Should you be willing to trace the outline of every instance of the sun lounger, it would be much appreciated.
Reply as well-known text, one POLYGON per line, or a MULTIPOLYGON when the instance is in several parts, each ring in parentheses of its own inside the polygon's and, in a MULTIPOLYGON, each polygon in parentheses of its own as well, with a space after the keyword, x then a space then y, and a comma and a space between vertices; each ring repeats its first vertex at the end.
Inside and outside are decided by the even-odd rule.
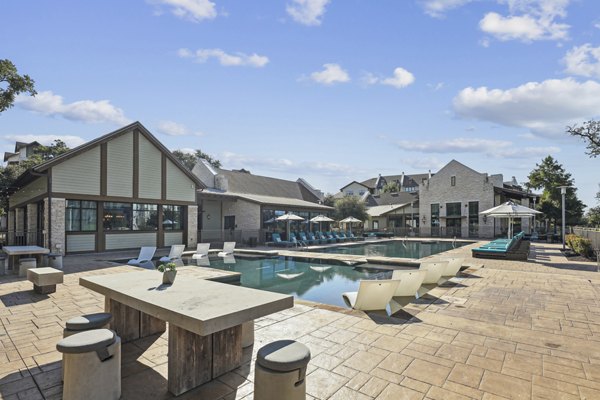
POLYGON ((342 296, 346 304, 353 309, 368 311, 373 310, 385 310, 388 304, 392 298, 400 282, 396 280, 361 280, 358 292, 345 292, 342 296))
POLYGON ((418 291, 426 277, 428 271, 422 270, 394 270, 392 276, 391 280, 399 280, 400 282, 394 294, 394 297, 410 297, 415 298, 418 291))
POLYGON ((157 247, 148 246, 144 246, 146 247, 141 247, 140 252, 138 258, 129 260, 127 264, 130 265, 146 268, 154 268, 152 261, 151 261, 153 257, 157 247))
POLYGON ((437 286, 448 263, 447 261, 429 261, 421 263, 419 269, 426 271, 426 275, 424 279, 421 287, 418 291, 418 297, 422 296, 437 286))
POLYGON ((198 243, 197 246, 196 252, 192 255, 192 259, 199 259, 208 257, 210 247, 210 243, 198 243))
POLYGON ((228 257, 233 255, 236 243, 237 242, 224 242, 223 249, 223 251, 218 253, 219 258, 220 257, 228 257))
POLYGON ((169 255, 161 257, 159 261, 163 263, 173 262, 173 261, 181 259, 181 257, 185 249, 185 245, 172 245, 170 251, 169 255))

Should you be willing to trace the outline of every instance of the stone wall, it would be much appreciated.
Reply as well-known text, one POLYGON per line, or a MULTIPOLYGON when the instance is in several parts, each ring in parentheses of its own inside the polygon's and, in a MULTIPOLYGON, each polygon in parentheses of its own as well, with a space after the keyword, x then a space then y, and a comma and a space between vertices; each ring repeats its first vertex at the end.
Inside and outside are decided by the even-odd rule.
POLYGON ((197 243, 198 225, 197 227, 198 215, 198 206, 187 206, 187 247, 196 247, 197 243))
MULTIPOLYGON (((446 217, 446 203, 461 202, 461 233, 463 237, 468 237, 468 218, 469 208, 464 206, 473 201, 479 202, 479 213, 494 206, 494 184, 502 181, 501 175, 494 175, 492 180, 487 174, 479 173, 455 161, 451 161, 435 175, 420 185, 419 200, 419 215, 422 228, 431 228, 431 204, 440 204, 440 217, 446 217), (456 177, 456 185, 451 186, 451 176, 456 177), (425 216, 426 222, 422 223, 425 216)), ((480 214, 479 219, 479 231, 481 236, 493 236, 493 229, 494 223, 493 218, 488 218, 485 224, 484 219, 480 214)), ((440 218, 440 227, 446 227, 446 218, 440 218)))
POLYGON ((65 210, 66 200, 63 198, 51 198, 51 208, 50 206, 51 214, 50 239, 49 246, 51 252, 60 253, 64 255, 66 249, 65 232, 65 210))
POLYGON ((235 201, 223 201, 223 217, 228 216, 235 216, 236 230, 257 230, 261 228, 261 216, 260 205, 242 200, 235 201))

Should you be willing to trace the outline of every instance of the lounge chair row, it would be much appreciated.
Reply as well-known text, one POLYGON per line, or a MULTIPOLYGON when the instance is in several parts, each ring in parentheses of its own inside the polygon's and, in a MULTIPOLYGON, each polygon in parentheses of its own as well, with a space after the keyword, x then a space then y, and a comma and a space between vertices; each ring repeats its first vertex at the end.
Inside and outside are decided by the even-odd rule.
POLYGON ((521 259, 527 259, 527 255, 529 250, 529 242, 523 240, 525 233, 521 232, 509 239, 497 239, 479 247, 471 249, 473 257, 482 258, 498 258, 521 259))
POLYGON ((318 231, 314 232, 290 232, 290 237, 287 241, 282 239, 280 233, 272 233, 272 242, 270 243, 276 246, 291 247, 309 245, 346 242, 359 240, 360 239, 350 232, 323 232, 318 231))
MULTIPOLYGON (((131 265, 145 268, 154 269, 154 264, 152 261, 157 248, 153 246, 145 246, 140 248, 140 252, 138 258, 129 260, 127 265, 131 265)), ((159 263, 164 263, 181 261, 181 258, 185 253, 185 245, 172 245, 168 256, 164 256, 159 259, 159 263)), ((185 255, 191 255, 193 259, 208 257, 210 247, 210 243, 198 243, 196 251, 189 252, 185 255)), ((223 251, 219 252, 218 256, 222 257, 231 256, 233 253, 235 248, 236 242, 224 242, 223 251)))
POLYGON ((463 263, 464 258, 448 258, 443 260, 429 261, 421 263, 418 270, 394 270, 391 279, 383 280, 360 280, 359 291, 343 293, 342 297, 347 305, 352 308, 365 311, 378 310, 384 310, 393 298, 397 304, 407 303, 422 296, 437 286, 446 282, 457 275, 463 263))

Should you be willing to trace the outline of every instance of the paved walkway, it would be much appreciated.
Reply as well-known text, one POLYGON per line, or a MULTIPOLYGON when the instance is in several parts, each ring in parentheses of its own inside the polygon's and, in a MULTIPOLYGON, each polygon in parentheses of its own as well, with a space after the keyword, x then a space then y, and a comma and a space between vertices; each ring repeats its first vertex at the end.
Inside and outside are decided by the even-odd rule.
MULTIPOLYGON (((446 287, 437 288, 424 298, 409 305, 394 318, 324 306, 297 304, 294 308, 257 320, 256 345, 244 354, 245 362, 243 366, 211 383, 180 397, 184 399, 252 399, 253 359, 258 347, 274 339, 289 338, 300 340, 311 348, 312 356, 307 378, 307 389, 310 399, 487 399, 600 399, 600 278, 594 263, 570 263, 558 252, 560 245, 536 244, 532 246, 533 262, 485 260, 483 268, 476 268, 482 260, 466 260, 473 267, 446 287)), ((129 271, 131 267, 117 266, 90 255, 65 258, 65 283, 52 295, 35 295, 29 282, 12 276, 0 278, 0 398, 13 400, 36 399, 57 399, 61 398, 60 355, 55 349, 65 321, 73 316, 102 310, 104 298, 78 285, 79 276, 129 271)), ((166 399, 167 339, 165 334, 123 345, 123 399, 166 399)), ((130 254, 111 255, 112 259, 125 258, 130 254)), ((468 254, 468 247, 453 252, 468 254)))

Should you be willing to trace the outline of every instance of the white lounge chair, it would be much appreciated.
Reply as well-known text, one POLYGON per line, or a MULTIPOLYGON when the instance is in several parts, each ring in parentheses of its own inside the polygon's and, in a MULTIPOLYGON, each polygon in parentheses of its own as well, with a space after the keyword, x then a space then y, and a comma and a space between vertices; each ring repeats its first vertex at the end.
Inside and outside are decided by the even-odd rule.
POLYGON ((342 294, 343 299, 348 306, 354 309, 367 311, 374 310, 385 310, 388 304, 392 298, 400 282, 396 280, 361 280, 358 292, 347 292, 342 294))
POLYGON ((172 245, 168 256, 164 256, 160 258, 160 262, 172 262, 176 260, 180 260, 183 253, 185 249, 185 245, 172 245))
POLYGON ((198 243, 197 246, 196 252, 192 255, 192 259, 198 259, 208 257, 210 247, 210 243, 198 243))
POLYGON ((223 246, 223 251, 219 252, 218 255, 220 257, 224 257, 233 255, 236 243, 237 242, 225 242, 223 246))
POLYGON ((423 295, 437 286, 439 281, 448 263, 447 261, 428 261, 421 263, 419 269, 426 271, 426 275, 421 287, 417 293, 419 298, 423 295))
POLYGON ((415 298, 415 297, 425 278, 428 272, 424 270, 394 270, 392 276, 391 280, 399 280, 400 282, 394 294, 394 297, 410 297, 415 298))
POLYGON ((441 276, 440 284, 445 282, 456 276, 461 268, 465 258, 455 257, 450 258, 445 258, 441 260, 449 262, 442 273, 442 278, 441 276))
POLYGON ((151 260, 152 260, 157 247, 147 246, 145 247, 141 247, 140 252, 138 258, 129 260, 127 264, 130 265, 146 268, 153 268, 154 266, 151 260))

